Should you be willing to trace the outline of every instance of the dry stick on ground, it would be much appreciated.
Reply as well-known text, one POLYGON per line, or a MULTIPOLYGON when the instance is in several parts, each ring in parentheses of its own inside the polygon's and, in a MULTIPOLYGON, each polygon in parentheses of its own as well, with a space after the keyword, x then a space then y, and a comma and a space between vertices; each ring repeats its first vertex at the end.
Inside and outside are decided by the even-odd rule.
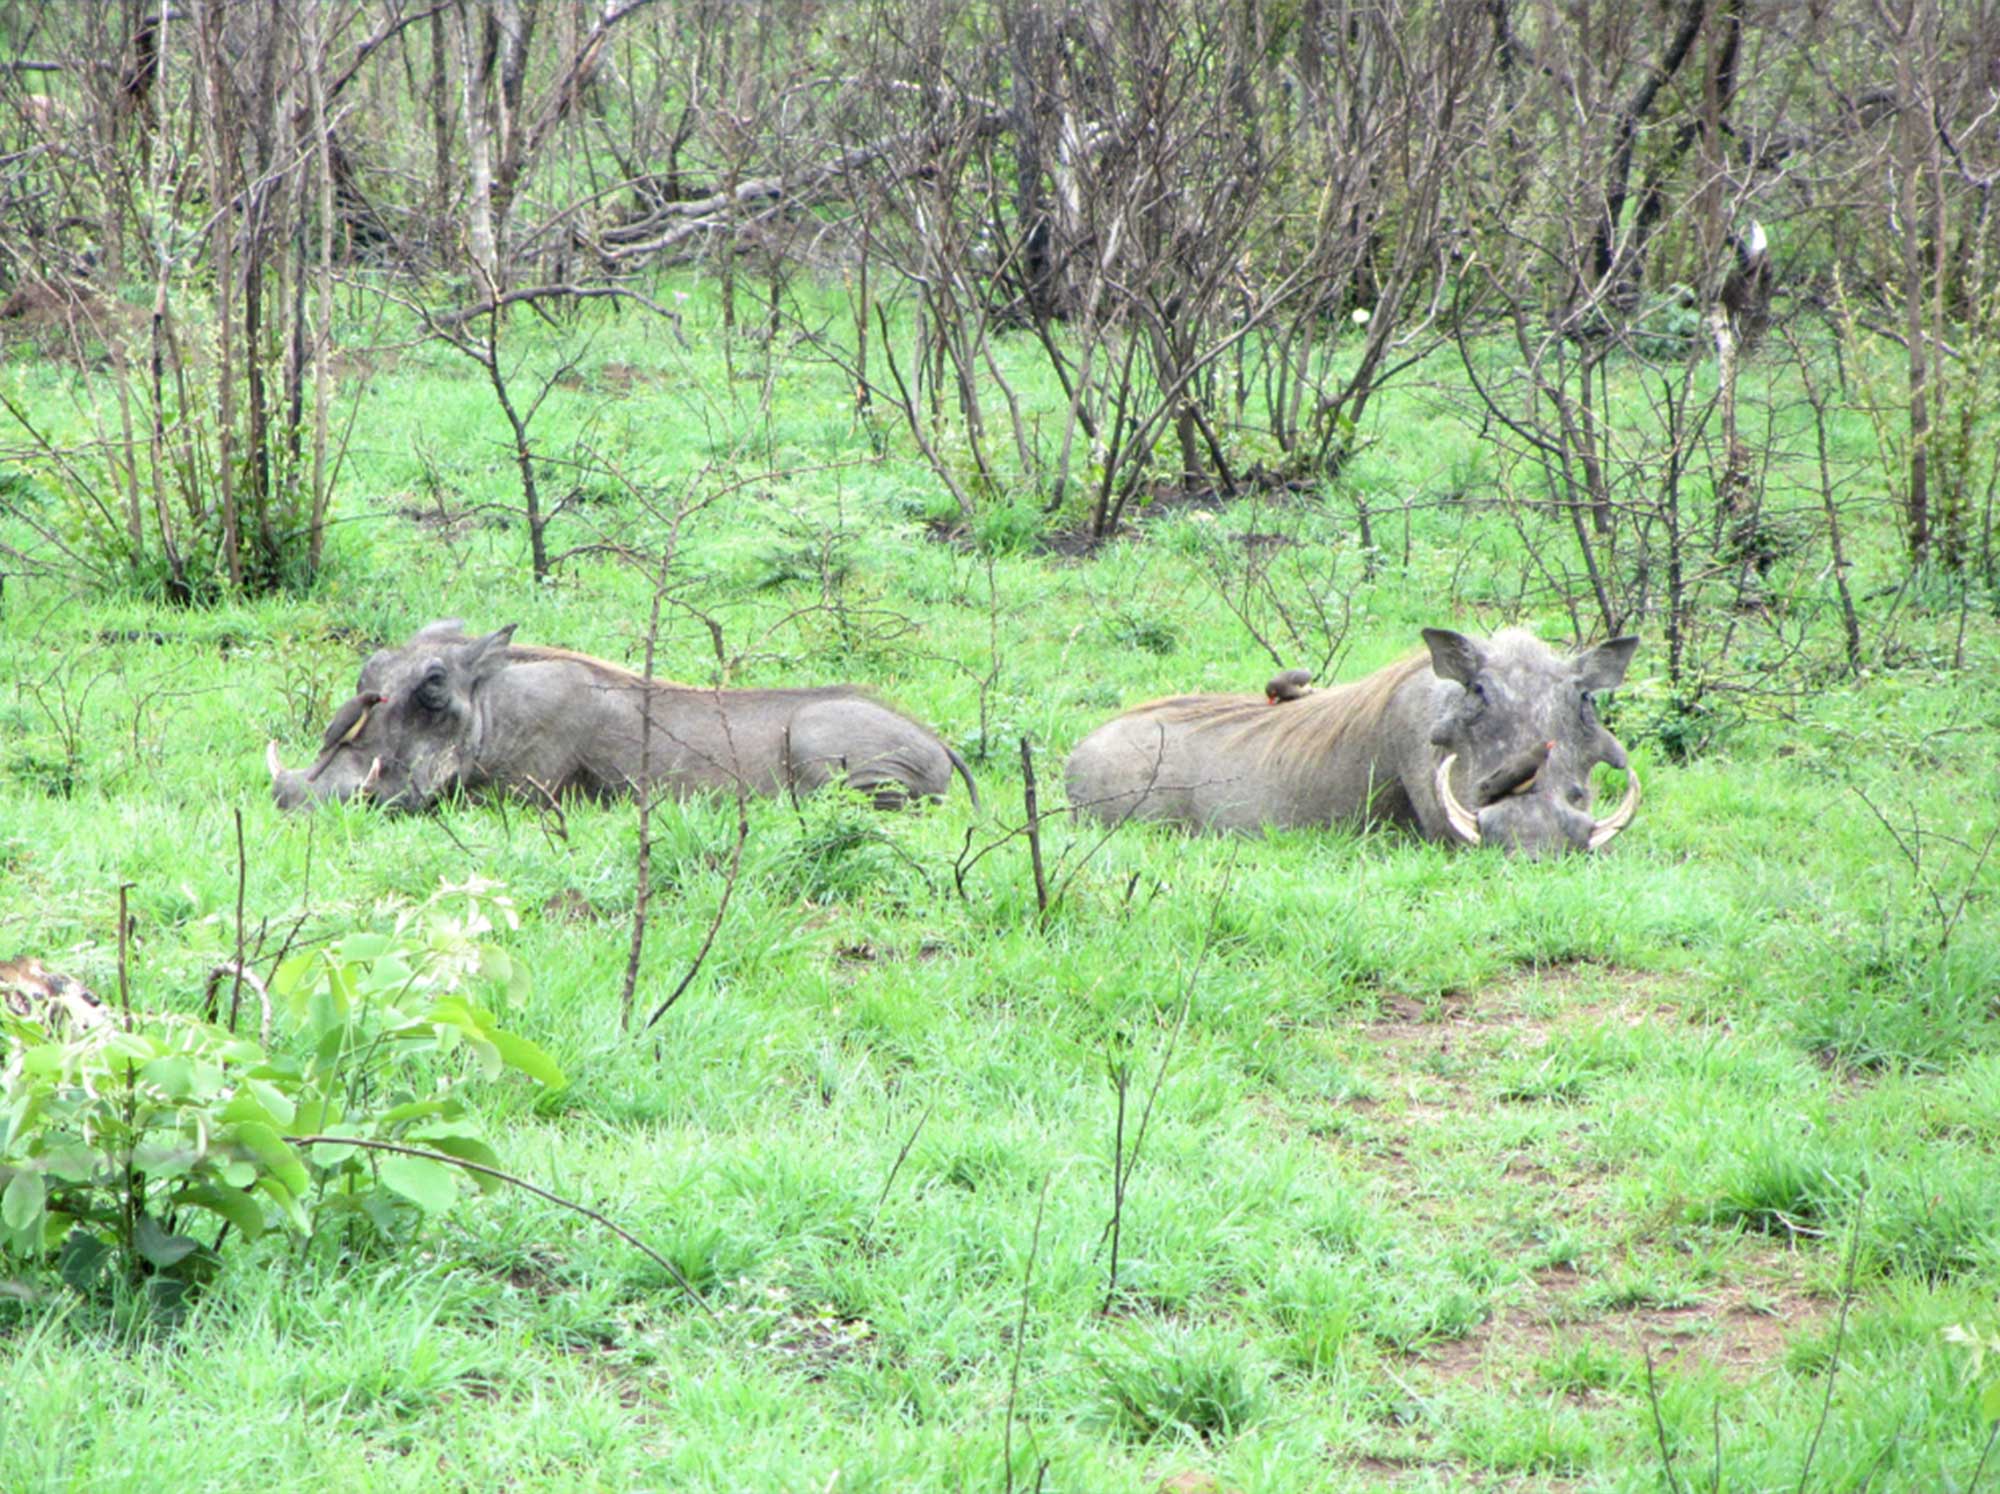
POLYGON ((922 1130, 936 1107, 934 1100, 922 1113, 899 1152, 886 1178, 882 1189, 871 1212, 871 1224, 885 1202, 901 1167, 913 1148, 922 1130))
MULTIPOLYGON (((688 968, 675 988, 655 1009, 645 1025, 649 1031, 686 992, 705 963, 728 912, 741 871, 743 853, 750 830, 748 812, 749 788, 721 697, 730 670, 721 623, 710 617, 696 613, 707 625, 717 665, 717 681, 714 692, 715 707, 724 738, 734 783, 737 815, 736 830, 722 894, 702 942, 688 968)), ((655 598, 656 611, 664 583, 655 598)))
POLYGON ((1803 1460, 1798 1486, 1798 1494, 1804 1494, 1811 1469, 1830 1411, 1847 1321, 1854 1295, 1861 1228, 1866 1197, 1865 1192, 1856 1199, 1854 1217, 1841 1291, 1841 1302, 1834 1339, 1828 1362, 1826 1387, 1821 1411, 1803 1460))
POLYGON ((1020 740, 1020 753, 1024 777, 1025 812, 1027 817, 1025 829, 1029 846, 1040 924, 1045 927, 1049 909, 1048 891, 1041 845, 1036 781, 1030 738, 1024 734, 1020 740))
POLYGON ((1013 1459, 1013 1433, 1021 1358, 1024 1351, 1025 1331, 1030 1302, 1028 1297, 1044 1219, 1047 1195, 1053 1175, 1048 1173, 1040 1190, 1030 1250, 1025 1266, 1019 1313, 1017 1317, 1003 1430, 1003 1461, 1006 1493, 1011 1494, 1014 1488, 1013 1459))
POLYGON ((1973 1494, 1979 1482, 1996 1441, 2000 1439, 2000 1420, 1995 1420, 1987 1441, 1983 1446, 1979 1461, 1966 1485, 1967 1494, 1973 1494))
POLYGON ((667 1271, 676 1284, 712 1321, 720 1322, 711 1308, 701 1299, 680 1269, 672 1261, 599 1212, 496 1167, 433 1150, 397 1143, 337 1135, 312 1134, 283 1136, 288 1146, 301 1147, 323 1144, 388 1152, 440 1163, 500 1180, 586 1217, 618 1236, 667 1271))
POLYGON ((1177 1042, 1189 1015, 1195 986, 1206 957, 1214 943, 1221 908, 1233 883, 1238 852, 1232 851, 1198 948, 1184 980, 1179 1005, 1136 1128, 1128 1157, 1123 1140, 1129 1064, 1111 1063, 1112 1077, 1118 1093, 1117 1132, 1114 1146, 1113 1211, 1106 1228, 1110 1238, 1111 1250, 1106 1297, 1100 1312, 1108 1315, 1116 1299, 1123 1208, 1132 1173, 1138 1165, 1152 1114, 1177 1042))
MULTIPOLYGON (((123 1184, 120 1191, 118 1228, 120 1248, 130 1267, 133 1286, 137 1286, 140 1261, 134 1247, 138 1221, 137 1203, 140 1181, 135 1161, 137 1148, 126 1147, 123 1169, 123 1184)), ((125 882, 118 886, 117 972, 120 1004, 126 1033, 131 1034, 134 1025, 129 988, 129 937, 128 894, 135 883, 125 882)), ((124 1064, 124 1103, 122 1120, 128 1136, 134 1132, 136 1123, 136 1064, 128 1057, 124 1064)))
MULTIPOLYGON (((241 807, 236 805, 234 811, 237 857, 237 882, 235 912, 235 941, 234 972, 230 1008, 230 1031, 234 1032, 242 989, 244 964, 244 916, 247 864, 241 807)), ((264 1003, 265 1018, 261 1038, 268 1044, 270 1035, 269 1004, 267 996, 264 1003)))
POLYGON ((1673 1462, 1657 1391, 1654 1366, 1650 1345, 1644 1352, 1647 1392, 1664 1474, 1670 1494, 1681 1494, 1681 1486, 1674 1470, 1673 1462))
POLYGON ((638 842, 635 875, 635 902, 628 954, 621 992, 621 1031, 629 1031, 645 938, 649 908, 651 851, 650 820, 653 787, 644 780, 650 761, 653 714, 651 689, 654 675, 664 575, 652 598, 646 641, 642 682, 640 754, 640 781, 637 785, 638 842))

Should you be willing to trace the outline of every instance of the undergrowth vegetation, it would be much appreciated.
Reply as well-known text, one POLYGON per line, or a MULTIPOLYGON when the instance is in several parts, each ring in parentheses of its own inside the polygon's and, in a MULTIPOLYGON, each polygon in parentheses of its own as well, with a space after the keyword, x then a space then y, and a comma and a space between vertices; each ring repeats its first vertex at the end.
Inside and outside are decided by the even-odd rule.
MULTIPOLYGON (((1848 534, 1847 588, 1863 601, 1865 668, 1855 676, 1822 555, 1776 558, 1752 601, 1704 615, 1714 679, 1670 682, 1654 628, 1606 715, 1645 773, 1645 808, 1607 855, 1529 863, 1341 829, 1232 842, 1041 819, 1041 896, 1025 832, 1023 738, 1049 811, 1067 749, 1119 706, 1181 690, 1257 690, 1279 655, 1349 678, 1408 654, 1422 626, 1531 626, 1564 645, 1583 640, 1535 561, 1567 514, 1504 501, 1436 375, 1373 402, 1337 486, 1236 500, 1164 494, 1107 544, 1079 545, 1034 509, 991 508, 968 528, 897 434, 854 412, 840 377, 725 332, 712 283, 688 280, 680 346, 610 315, 519 339, 571 371, 536 417, 555 508, 546 581, 528 580, 513 461, 476 370, 446 349, 414 347, 367 378, 318 582, 304 593, 184 610, 34 575, 0 591, 0 957, 29 953, 103 994, 110 1025, 59 1040, 12 1022, 0 1146, 7 1256, 0 1288, 0 1487, 1127 1488, 1662 1488, 1667 1458, 1684 1486, 1845 1488, 1968 1489, 1988 1440, 2000 1246, 2000 922, 1991 898, 2000 632, 1989 598, 1909 573, 1893 526, 1848 534), (653 805, 635 1010, 645 1017, 700 966, 656 1024, 620 1030, 641 833, 631 805, 453 805, 421 818, 272 806, 262 745, 306 755, 368 653, 446 615, 705 685, 863 681, 966 751, 986 799, 885 816, 838 794, 749 804, 723 800, 653 805), (342 1133, 488 1162, 629 1229, 651 1256, 533 1191, 466 1187, 441 1161, 296 1141, 342 1133), (237 957, 272 981, 269 1041, 203 1016, 208 974, 237 957), (1372 545, 1356 541, 1354 494, 1371 495, 1372 545)), ((56 412, 93 371, 24 355, 0 368, 12 398, 56 412)))

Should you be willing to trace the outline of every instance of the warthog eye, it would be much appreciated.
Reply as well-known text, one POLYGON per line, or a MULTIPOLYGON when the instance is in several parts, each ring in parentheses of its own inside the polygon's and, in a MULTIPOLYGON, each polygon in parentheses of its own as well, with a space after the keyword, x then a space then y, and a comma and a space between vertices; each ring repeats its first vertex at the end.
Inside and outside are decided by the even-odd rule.
POLYGON ((429 666, 414 692, 415 701, 428 711, 443 711, 449 703, 447 676, 444 665, 435 662, 429 666))

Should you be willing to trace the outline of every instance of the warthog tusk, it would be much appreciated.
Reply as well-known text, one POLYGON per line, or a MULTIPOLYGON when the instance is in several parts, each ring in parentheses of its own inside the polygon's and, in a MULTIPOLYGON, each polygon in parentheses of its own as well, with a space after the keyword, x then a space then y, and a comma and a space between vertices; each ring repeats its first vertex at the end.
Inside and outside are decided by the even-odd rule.
POLYGON ((377 756, 372 760, 370 769, 357 791, 357 796, 365 798, 372 794, 377 785, 381 770, 381 758, 377 756))
POLYGON ((1439 799, 1451 828, 1465 843, 1476 846, 1481 843, 1481 835, 1475 816, 1458 801, 1450 787, 1449 774, 1458 754, 1452 753, 1445 756, 1436 769, 1435 784, 1439 799))
POLYGON ((278 780, 284 772, 278 744, 273 738, 267 744, 266 763, 270 776, 274 782, 278 780))
POLYGON ((1628 761, 1626 765, 1627 785, 1624 797, 1618 809, 1610 816, 1596 821, 1587 843, 1589 849, 1594 851, 1606 844, 1631 823, 1639 804, 1641 794, 1638 774, 1628 761))

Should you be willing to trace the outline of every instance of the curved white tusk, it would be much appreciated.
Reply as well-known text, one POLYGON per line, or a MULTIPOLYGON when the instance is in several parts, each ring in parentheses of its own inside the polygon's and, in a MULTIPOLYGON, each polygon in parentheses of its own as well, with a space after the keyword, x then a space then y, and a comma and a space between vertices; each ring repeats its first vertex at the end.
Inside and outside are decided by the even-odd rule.
POLYGON ((358 797, 366 798, 372 794, 377 785, 381 770, 381 760, 378 755, 372 761, 369 772, 356 792, 358 797))
POLYGON ((1597 850, 1606 844, 1630 824, 1635 816, 1641 797, 1640 782, 1636 770, 1628 763, 1626 767, 1627 785, 1624 797, 1618 809, 1611 815, 1596 822, 1587 842, 1588 850, 1597 850))
POLYGON ((267 743, 266 764, 271 778, 275 783, 284 772, 279 747, 276 741, 272 739, 267 743))
POLYGON ((1482 839, 1476 817, 1461 804, 1451 789, 1449 775, 1458 754, 1452 753, 1445 756, 1436 769, 1435 784, 1439 800, 1452 831, 1468 845, 1480 845, 1482 839))

